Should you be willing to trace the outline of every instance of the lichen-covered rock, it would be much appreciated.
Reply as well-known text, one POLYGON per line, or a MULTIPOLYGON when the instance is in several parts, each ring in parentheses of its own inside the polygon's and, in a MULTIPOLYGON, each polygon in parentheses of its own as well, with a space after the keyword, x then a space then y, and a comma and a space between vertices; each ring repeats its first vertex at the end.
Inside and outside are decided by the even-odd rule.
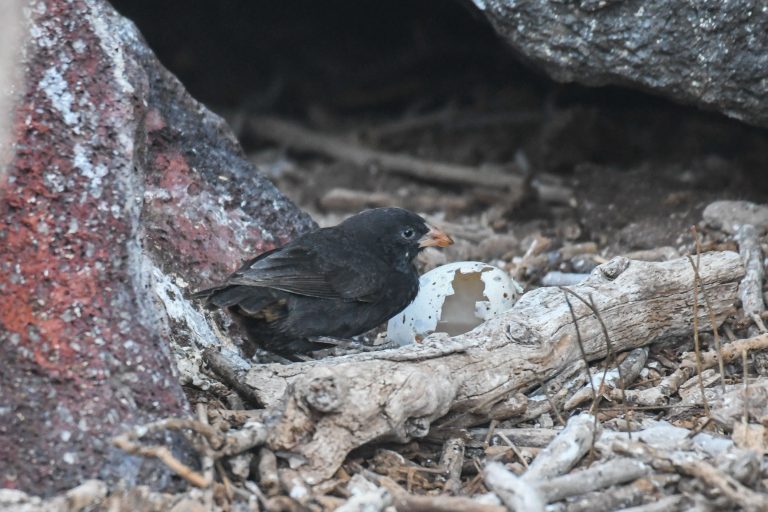
POLYGON ((178 81, 159 64, 132 24, 119 16, 104 0, 35 0, 30 3, 24 62, 26 85, 17 100, 14 119, 15 155, 6 173, 0 175, 0 427, 0 486, 47 495, 93 477, 129 482, 155 471, 152 482, 162 487, 169 475, 159 463, 127 456, 110 446, 112 436, 128 427, 160 417, 185 413, 186 405, 167 344, 168 339, 214 339, 202 317, 181 297, 186 287, 221 278, 247 256, 284 242, 314 224, 244 160, 240 148, 222 121, 188 96, 178 81))
POLYGON ((708 0, 691 2, 683 0, 580 0, 568 2, 557 0, 474 0, 474 4, 484 11, 498 32, 524 57, 545 70, 556 80, 566 82, 574 81, 589 85, 621 84, 645 88, 682 102, 695 104, 756 125, 768 126, 768 8, 764 2, 752 0, 708 0))

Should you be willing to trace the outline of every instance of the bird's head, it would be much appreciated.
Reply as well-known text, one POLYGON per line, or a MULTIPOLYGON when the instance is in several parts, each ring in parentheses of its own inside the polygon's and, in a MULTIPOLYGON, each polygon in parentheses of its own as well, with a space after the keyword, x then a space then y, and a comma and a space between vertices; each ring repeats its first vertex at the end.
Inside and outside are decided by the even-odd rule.
POLYGON ((387 207, 368 210, 364 211, 345 220, 340 227, 354 238, 365 244, 376 248, 381 256, 397 266, 409 265, 419 251, 427 247, 445 247, 450 245, 454 242, 448 235, 438 228, 429 224, 420 216, 407 210, 400 208, 387 207))

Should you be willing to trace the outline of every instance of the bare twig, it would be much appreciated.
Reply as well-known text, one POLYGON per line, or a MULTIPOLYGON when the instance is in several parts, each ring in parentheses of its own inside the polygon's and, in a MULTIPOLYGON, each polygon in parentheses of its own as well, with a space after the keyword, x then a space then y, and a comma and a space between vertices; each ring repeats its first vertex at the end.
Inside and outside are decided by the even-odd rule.
POLYGON ((400 512, 451 512, 459 510, 469 512, 506 512, 504 506, 484 504, 472 499, 463 497, 453 497, 444 495, 438 496, 418 496, 409 493, 394 481, 386 476, 382 476, 367 470, 361 470, 366 477, 376 482, 391 493, 394 499, 396 509, 400 512))
POLYGON ((571 315, 576 333, 576 337, 581 356, 584 362, 589 384, 591 390, 593 403, 596 403, 598 399, 598 395, 595 387, 593 378, 584 346, 579 327, 577 318, 576 317, 573 306, 568 295, 570 291, 566 288, 561 288, 563 291, 566 303, 571 315))
MULTIPOLYGON (((702 375, 702 364, 700 340, 699 335, 698 302, 698 298, 700 287, 699 262, 695 262, 689 254, 688 258, 690 263, 693 268, 694 272, 693 307, 693 323, 694 351, 696 359, 696 364, 698 379, 705 415, 710 416, 710 411, 706 396, 702 375)), ((699 260, 699 254, 696 259, 699 260)))
MULTIPOLYGON (((201 456, 201 467, 204 478, 208 481, 212 482, 214 477, 214 459, 208 454, 213 450, 208 443, 208 448, 201 456)), ((204 425, 208 425, 208 417, 207 408, 204 403, 197 403, 197 413, 198 421, 204 425)), ((225 476, 223 472, 221 476, 225 476)))
POLYGON ((117 447, 130 454, 156 458, 163 462, 167 467, 196 487, 205 488, 209 487, 212 481, 183 463, 174 456, 166 446, 143 446, 130 440, 128 436, 122 435, 113 439, 113 444, 117 447))
POLYGON ((245 378, 248 368, 243 362, 233 354, 227 354, 214 347, 209 347, 203 351, 202 356, 203 360, 214 374, 229 388, 234 390, 244 399, 255 405, 262 405, 257 395, 252 388, 245 384, 245 378))
POLYGON ((254 117, 249 121, 249 127, 254 134, 298 150, 319 153, 363 167, 375 164, 384 170, 424 180, 447 184, 494 187, 506 187, 510 189, 522 190, 525 185, 525 179, 514 174, 497 170, 484 169, 424 160, 408 155, 385 152, 364 147, 354 142, 319 133, 290 122, 274 118, 254 117))
POLYGON ((557 476, 571 469, 590 449, 594 440, 599 435, 599 428, 592 415, 584 413, 570 418, 565 428, 547 447, 542 450, 531 464, 529 470, 522 476, 526 481, 537 482, 543 479, 557 476))
POLYGON ((501 439, 506 443, 515 454, 518 458, 526 470, 529 469, 528 462, 513 442, 501 431, 499 431, 498 434, 501 439))
POLYGON ((762 292, 764 273, 763 258, 757 229, 751 224, 740 225, 735 235, 746 271, 745 276, 739 287, 739 295, 745 315, 750 318, 754 315, 758 316, 766 310, 762 292))
POLYGON ((667 496, 653 502, 628 508, 623 509, 619 512, 668 512, 672 510, 680 510, 679 506, 687 501, 684 495, 677 495, 667 496))
POLYGON ((742 353, 743 378, 744 392, 744 408, 743 412, 742 421, 744 428, 746 428, 749 422, 749 383, 748 360, 748 355, 747 350, 743 350, 742 353))
MULTIPOLYGON (((708 316, 714 339, 715 349, 720 355, 722 349, 721 342, 713 309, 711 303, 709 295, 705 287, 701 287, 702 292, 707 310, 708 316)), ((698 275, 698 266, 702 250, 701 245, 700 237, 695 226, 692 226, 692 230, 694 238, 697 258, 697 267, 694 272, 698 275)), ((719 367, 721 390, 725 391, 725 370, 724 363, 721 355, 719 362, 719 367)), ((701 281, 700 275, 698 279, 700 283, 701 281)))
POLYGON ((443 490, 452 494, 458 494, 461 486, 461 474, 463 465, 465 449, 465 441, 461 438, 452 438, 445 442, 443 448, 440 461, 440 465, 446 474, 446 479, 443 490))
POLYGON ((620 457, 602 463, 596 464, 582 471, 575 471, 568 474, 543 481, 537 485, 538 490, 545 498, 548 503, 559 501, 568 497, 581 495, 588 492, 635 480, 649 474, 651 470, 649 466, 639 461, 630 458, 620 457))
POLYGON ((500 463, 492 462, 487 464, 484 473, 485 482, 487 487, 494 492, 509 509, 515 512, 543 512, 545 503, 533 486, 532 483, 518 477, 504 468, 500 463))
POLYGON ((279 481, 277 469, 277 460, 275 454, 270 450, 264 447, 262 447, 259 452, 258 472, 259 478, 259 483, 266 493, 270 496, 276 495, 279 491, 279 481))
POLYGON ((646 444, 638 442, 615 442, 613 446, 614 451, 643 459, 650 463, 656 469, 667 472, 677 472, 700 479, 708 488, 716 490, 732 502, 749 511, 761 511, 768 510, 768 497, 747 487, 734 478, 722 472, 703 459, 700 455, 689 452, 675 451, 671 452, 663 451, 646 444))

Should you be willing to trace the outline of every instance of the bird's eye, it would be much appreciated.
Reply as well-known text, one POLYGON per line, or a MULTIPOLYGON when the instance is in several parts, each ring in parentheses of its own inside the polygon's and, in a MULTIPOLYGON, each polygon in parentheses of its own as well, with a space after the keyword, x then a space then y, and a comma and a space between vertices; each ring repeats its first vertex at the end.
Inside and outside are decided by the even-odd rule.
POLYGON ((410 228, 406 228, 406 229, 402 231, 402 236, 407 239, 412 239, 415 234, 415 233, 414 229, 410 228))

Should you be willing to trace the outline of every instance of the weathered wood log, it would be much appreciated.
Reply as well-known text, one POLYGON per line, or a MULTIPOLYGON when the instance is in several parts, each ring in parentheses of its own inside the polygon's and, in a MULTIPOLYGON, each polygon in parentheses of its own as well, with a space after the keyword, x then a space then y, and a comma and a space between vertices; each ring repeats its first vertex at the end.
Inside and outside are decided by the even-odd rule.
MULTIPOLYGON (((582 357, 574 323, 562 288, 542 288, 525 294, 512 310, 466 334, 452 338, 438 335, 429 336, 422 344, 392 350, 289 365, 261 365, 248 371, 246 382, 263 401, 279 413, 269 440, 272 449, 295 453, 307 461, 299 470, 311 485, 332 476, 350 450, 376 439, 387 438, 401 441, 426 435, 432 422, 451 413, 448 423, 460 425, 482 413, 491 418, 495 407, 511 394, 550 378, 582 357)), ((616 258, 596 269, 586 281, 569 289, 598 309, 613 350, 618 352, 691 333, 694 273, 687 258, 657 263, 616 258)), ((699 269, 703 291, 699 293, 699 305, 704 304, 703 292, 707 294, 718 325, 734 308, 738 285, 745 272, 738 254, 731 252, 704 253, 699 269)), ((609 349, 599 320, 590 308, 570 293, 584 352, 589 361, 605 357, 609 349)), ((709 329, 709 314, 703 306, 699 311, 698 325, 709 329)))

